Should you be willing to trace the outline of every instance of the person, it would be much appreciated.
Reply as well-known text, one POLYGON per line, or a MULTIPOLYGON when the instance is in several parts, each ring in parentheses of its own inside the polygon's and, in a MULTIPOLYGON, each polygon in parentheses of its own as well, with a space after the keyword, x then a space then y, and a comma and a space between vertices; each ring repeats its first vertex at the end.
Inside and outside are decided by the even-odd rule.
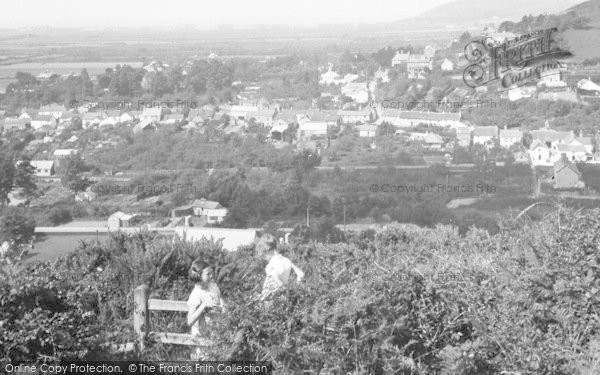
POLYGON ((263 286, 262 292, 260 296, 260 300, 264 301, 289 282, 292 269, 296 275, 298 284, 302 280, 305 274, 302 270, 291 262, 291 260, 277 252, 277 242, 274 236, 266 234, 260 240, 256 248, 258 254, 268 261, 268 263, 265 269, 266 277, 263 286))
MULTIPOLYGON (((214 279, 214 272, 212 267, 207 263, 197 258, 192 264, 189 271, 189 277, 191 281, 195 283, 194 288, 190 294, 187 303, 188 307, 187 322, 191 329, 191 334, 199 337, 208 338, 210 333, 208 327, 212 316, 220 310, 224 312, 225 304, 222 298, 220 290, 214 279)), ((192 355, 192 359, 202 359, 202 348, 198 347, 195 354, 192 355)))

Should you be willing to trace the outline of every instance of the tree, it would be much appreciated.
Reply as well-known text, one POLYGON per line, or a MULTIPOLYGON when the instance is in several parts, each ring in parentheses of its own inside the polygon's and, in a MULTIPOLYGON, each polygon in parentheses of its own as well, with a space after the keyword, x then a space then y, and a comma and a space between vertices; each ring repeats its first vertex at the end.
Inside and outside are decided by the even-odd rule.
POLYGON ((78 155, 74 155, 62 161, 60 166, 61 174, 61 183, 66 187, 76 192, 80 191, 84 191, 91 183, 88 179, 82 178, 79 174, 87 169, 82 158, 78 155))
POLYGON ((0 218, 0 242, 9 241, 13 241, 18 245, 29 242, 33 238, 35 227, 35 221, 30 217, 26 215, 21 209, 10 208, 5 210, 0 218))
POLYGON ((31 165, 30 160, 28 156, 23 156, 22 159, 16 165, 14 181, 14 185, 19 188, 23 189, 24 194, 28 197, 34 194, 34 193, 37 188, 36 184, 34 180, 35 168, 31 165))
POLYGON ((3 151, 5 152, 0 152, 0 206, 5 206, 8 202, 8 195, 12 190, 14 186, 15 168, 15 164, 13 158, 9 155, 7 151, 3 151))

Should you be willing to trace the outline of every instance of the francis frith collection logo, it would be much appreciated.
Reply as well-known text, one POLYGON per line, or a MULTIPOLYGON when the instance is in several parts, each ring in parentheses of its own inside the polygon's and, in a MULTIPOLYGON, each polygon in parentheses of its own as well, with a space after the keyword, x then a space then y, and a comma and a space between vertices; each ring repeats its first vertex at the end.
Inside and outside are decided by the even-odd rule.
POLYGON ((559 60, 573 56, 570 52, 560 49, 552 35, 557 32, 557 28, 550 28, 529 33, 507 41, 500 43, 489 37, 469 43, 465 48, 464 55, 470 63, 463 72, 463 79, 466 85, 473 88, 490 84, 498 80, 502 88, 507 89, 524 85, 535 81, 541 78, 543 72, 557 69, 563 66, 559 60))

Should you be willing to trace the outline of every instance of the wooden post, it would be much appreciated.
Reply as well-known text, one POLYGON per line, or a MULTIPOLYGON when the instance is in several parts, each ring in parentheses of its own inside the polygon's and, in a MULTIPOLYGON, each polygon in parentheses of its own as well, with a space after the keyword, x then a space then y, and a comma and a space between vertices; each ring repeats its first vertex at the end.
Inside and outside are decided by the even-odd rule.
POLYGON ((138 337, 140 350, 144 350, 145 340, 149 331, 149 314, 148 305, 149 287, 146 285, 141 285, 134 290, 134 329, 138 337))

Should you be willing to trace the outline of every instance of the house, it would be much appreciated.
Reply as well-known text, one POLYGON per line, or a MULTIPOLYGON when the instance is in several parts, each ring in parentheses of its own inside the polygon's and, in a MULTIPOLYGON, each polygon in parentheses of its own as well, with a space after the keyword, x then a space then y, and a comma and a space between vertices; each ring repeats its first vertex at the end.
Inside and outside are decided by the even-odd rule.
POLYGON ((136 116, 131 112, 123 112, 119 117, 119 122, 122 123, 128 123, 133 122, 136 118, 136 116))
POLYGON ((413 127, 422 124, 433 126, 457 128, 458 127, 466 127, 461 121, 461 112, 433 112, 411 111, 404 111, 393 108, 383 108, 380 112, 380 117, 377 123, 386 122, 398 127, 413 127))
POLYGON ((519 144, 522 142, 523 134, 519 129, 508 129, 507 129, 506 125, 504 129, 500 129, 499 134, 500 146, 505 148, 509 148, 515 144, 519 144))
POLYGON ((305 116, 301 116, 298 120, 298 123, 309 120, 312 121, 316 121, 325 122, 329 125, 333 125, 337 124, 339 118, 338 115, 338 111, 332 110, 309 110, 304 112, 305 116))
POLYGON ((274 123, 269 133, 272 139, 281 140, 283 140, 283 134, 288 128, 288 123, 280 119, 274 121, 274 123))
POLYGON ((341 93, 346 96, 352 98, 354 102, 361 104, 367 103, 369 99, 369 94, 368 85, 366 82, 360 83, 352 82, 348 83, 341 88, 341 93))
POLYGON ((128 214, 118 211, 109 216, 107 221, 108 231, 117 231, 121 228, 125 228, 133 226, 133 219, 137 216, 133 214, 128 214))
POLYGON ((428 132, 424 138, 423 142, 426 148, 437 150, 441 150, 442 146, 444 143, 443 138, 439 135, 435 133, 428 132))
POLYGON ((418 141, 422 142, 424 146, 431 149, 435 149, 440 150, 444 142, 442 137, 435 133, 428 132, 424 133, 412 133, 409 138, 414 141, 418 141))
POLYGON ((55 174, 54 161, 50 160, 33 160, 29 162, 35 169, 35 175, 38 177, 50 177, 54 175, 55 174))
POLYGON ((578 81, 577 86, 578 91, 581 95, 592 96, 599 96, 600 94, 600 86, 595 83, 589 79, 580 79, 582 80, 578 81))
POLYGON ((408 58, 407 65, 407 69, 409 77, 417 78, 427 70, 431 71, 433 68, 431 59, 424 55, 418 54, 410 54, 408 58))
POLYGON ((470 146, 471 142, 471 130, 469 127, 463 126, 465 127, 458 127, 455 129, 456 131, 457 142, 459 146, 466 147, 470 146))
POLYGON ((239 120, 247 120, 249 112, 255 112, 260 109, 256 106, 247 106, 237 105, 227 106, 226 105, 219 107, 223 112, 232 118, 239 120))
POLYGON ((134 134, 140 133, 144 131, 154 130, 155 129, 153 121, 150 119, 145 119, 136 124, 132 129, 132 130, 134 134))
POLYGON ((57 159, 63 159, 68 158, 71 156, 79 154, 79 150, 77 149, 58 149, 54 151, 53 156, 57 159))
POLYGON ((537 139, 531 143, 528 151, 531 161, 532 166, 552 166, 553 164, 550 159, 551 155, 551 149, 547 145, 547 144, 537 139))
POLYGON ((157 122, 161 121, 163 113, 162 112, 162 107, 150 107, 148 108, 144 108, 141 115, 140 116, 140 121, 147 120, 154 121, 152 122, 157 122))
POLYGON ((538 140, 546 144, 551 149, 555 150, 559 144, 568 144, 575 140, 575 136, 573 132, 557 131, 550 129, 547 120, 545 127, 540 129, 531 131, 533 141, 538 140))
POLYGON ((97 193, 93 191, 91 191, 89 187, 88 190, 79 193, 75 195, 75 201, 78 202, 89 202, 93 201, 98 198, 97 197, 97 193))
POLYGON ((518 151, 513 154, 514 162, 516 164, 529 164, 530 162, 530 157, 526 152, 522 151, 518 151))
POLYGON ((498 138, 498 128, 495 126, 484 126, 480 127, 475 127, 472 132, 473 144, 480 144, 484 145, 493 140, 498 138))
POLYGON ((397 51, 395 56, 393 57, 391 61, 391 65, 392 67, 403 64, 407 64, 410 54, 410 52, 404 53, 404 51, 397 51))
POLYGON ((594 146, 592 141, 592 137, 585 137, 579 136, 581 137, 577 137, 570 143, 568 144, 575 145, 580 145, 584 146, 585 151, 589 154, 593 154, 594 146))
POLYGON ((314 136, 317 137, 324 137, 327 135, 328 125, 326 122, 314 121, 306 121, 299 124, 298 131, 298 139, 309 139, 314 136))
POLYGON ((447 72, 453 71, 454 69, 454 65, 449 59, 445 58, 441 65, 441 70, 447 72))
POLYGON ((578 169, 576 165, 570 162, 563 157, 554 163, 553 168, 553 175, 552 179, 554 182, 554 189, 567 189, 582 188, 585 186, 581 180, 581 174, 578 169))
POLYGON ((119 123, 120 119, 120 115, 115 116, 109 116, 103 119, 98 125, 99 128, 112 128, 119 123))
POLYGON ((175 227, 175 233, 181 240, 186 241, 193 242, 208 241, 212 240, 216 242, 218 241, 222 241, 222 249, 229 251, 236 251, 239 247, 252 245, 256 240, 258 236, 256 230, 252 229, 211 228, 201 227, 183 227, 175 227))
POLYGON ((554 153, 561 156, 561 158, 565 158, 570 161, 577 162, 577 161, 582 162, 587 160, 587 153, 584 146, 579 144, 558 144, 556 150, 558 152, 554 153))
POLYGON ((24 119, 10 118, 6 118, 4 121, 4 131, 8 133, 14 131, 21 130, 25 130, 30 122, 24 119))
POLYGON ((184 119, 184 115, 182 114, 166 114, 161 122, 161 124, 172 125, 181 123, 184 119))
POLYGON ((260 124, 264 126, 271 127, 273 123, 276 113, 274 109, 262 109, 264 110, 249 111, 246 115, 246 119, 254 119, 256 123, 260 124))
POLYGON ((37 114, 31 121, 31 127, 36 130, 40 129, 44 126, 49 126, 53 127, 56 126, 56 118, 51 115, 43 115, 37 114))
POLYGON ((377 133, 377 126, 373 125, 360 125, 355 128, 358 130, 360 138, 361 137, 375 137, 377 133))
POLYGON ((213 201, 209 201, 203 198, 194 201, 191 205, 194 215, 198 216, 202 216, 206 217, 207 223, 210 224, 214 224, 221 223, 224 219, 228 212, 227 208, 223 207, 219 202, 213 201))
POLYGON ((67 143, 74 143, 78 141, 79 139, 76 135, 72 135, 66 142, 67 143))
POLYGON ((82 119, 82 126, 85 130, 86 129, 90 127, 99 125, 101 121, 105 118, 105 114, 104 114, 100 112, 88 112, 83 114, 82 119))
POLYGON ((370 121, 371 117, 371 110, 367 109, 357 111, 351 110, 342 110, 338 111, 338 116, 341 120, 342 123, 350 124, 359 123, 366 123, 370 121))
POLYGON ((63 112, 61 116, 58 121, 59 121, 59 124, 68 124, 68 125, 72 124, 75 119, 80 119, 81 117, 78 113, 74 113, 69 111, 65 112, 63 112))
POLYGON ((48 115, 53 117, 58 120, 67 111, 64 105, 52 104, 49 105, 41 106, 38 112, 38 114, 43 115, 48 115))

